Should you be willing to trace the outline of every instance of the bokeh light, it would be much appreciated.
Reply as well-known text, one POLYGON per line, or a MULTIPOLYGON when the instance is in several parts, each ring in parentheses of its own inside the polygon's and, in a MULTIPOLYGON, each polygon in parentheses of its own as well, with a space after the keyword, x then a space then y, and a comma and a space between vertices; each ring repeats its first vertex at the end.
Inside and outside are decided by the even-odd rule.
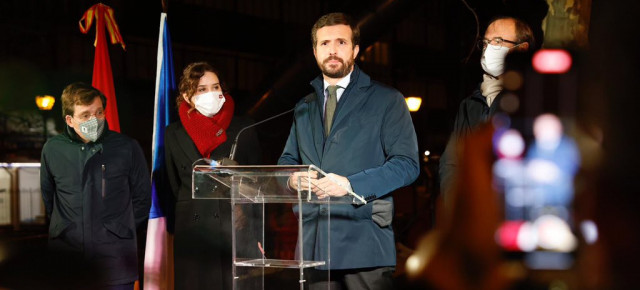
POLYGON ((523 77, 521 73, 517 71, 509 70, 503 75, 503 86, 505 89, 514 91, 519 89, 522 87, 523 81, 523 77))
POLYGON ((522 160, 516 159, 498 159, 495 163, 493 167, 493 171, 496 176, 504 179, 512 179, 514 178, 523 179, 524 176, 522 168, 523 169, 522 160))
POLYGON ((525 148, 525 143, 520 133, 516 130, 512 129, 508 129, 501 134, 498 138, 497 147, 498 154, 502 157, 507 158, 516 158, 520 157, 523 153, 525 148))
POLYGON ((518 98, 515 94, 509 93, 505 93, 501 99, 500 102, 500 107, 504 112, 509 113, 514 113, 519 109, 520 103, 520 102, 518 98))
POLYGON ((558 145, 563 134, 563 127, 561 122, 559 118, 552 114, 543 114, 535 118, 533 128, 535 137, 537 145, 544 149, 551 150, 555 149, 558 145))
POLYGON ((548 215, 543 215, 536 219, 533 225, 537 228, 538 236, 538 246, 544 249, 549 250, 563 252, 569 252, 575 249, 577 245, 577 242, 569 226, 566 221, 554 215, 546 214, 548 215))
POLYGON ((536 71, 542 74, 562 74, 568 72, 572 65, 572 58, 570 54, 565 50, 559 49, 542 49, 535 53, 532 59, 533 66, 536 71))
POLYGON ((499 131, 501 131, 511 126, 511 120, 510 118, 507 114, 503 113, 497 113, 497 114, 493 116, 491 120, 493 127, 499 131))
POLYGON ((422 265, 421 258, 417 255, 411 255, 406 261, 405 267, 408 272, 415 273, 421 268, 421 263, 422 265))
POLYGON ((557 180, 560 176, 561 172, 557 165, 550 161, 542 159, 533 159, 528 162, 526 172, 527 170, 527 176, 533 181, 546 184, 551 183, 557 180))
POLYGON ((587 244, 594 244, 598 239, 599 234, 598 231, 597 225, 591 220, 586 220, 581 222, 580 226, 582 233, 582 234, 587 244))
POLYGON ((506 251, 519 251, 530 252, 536 248, 537 240, 536 233, 529 222, 521 221, 505 221, 500 227, 497 232, 497 241, 506 251))

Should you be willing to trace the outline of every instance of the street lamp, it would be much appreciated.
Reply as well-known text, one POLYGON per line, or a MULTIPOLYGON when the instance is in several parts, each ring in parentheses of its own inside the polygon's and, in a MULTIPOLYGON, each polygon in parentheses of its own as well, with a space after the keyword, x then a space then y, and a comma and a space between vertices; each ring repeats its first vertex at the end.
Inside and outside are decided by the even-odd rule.
POLYGON ((419 110, 422 100, 422 98, 420 97, 406 97, 405 100, 410 111, 411 112, 416 112, 419 110))
POLYGON ((52 108, 55 102, 55 98, 52 96, 48 95, 44 95, 42 96, 36 96, 35 99, 36 104, 41 112, 42 116, 43 126, 43 135, 44 139, 43 143, 46 142, 48 136, 47 133, 46 116, 46 112, 50 111, 52 108))
POLYGON ((47 111, 51 110, 55 102, 55 98, 53 96, 47 95, 43 95, 45 96, 36 96, 35 100, 37 105, 40 110, 47 111))

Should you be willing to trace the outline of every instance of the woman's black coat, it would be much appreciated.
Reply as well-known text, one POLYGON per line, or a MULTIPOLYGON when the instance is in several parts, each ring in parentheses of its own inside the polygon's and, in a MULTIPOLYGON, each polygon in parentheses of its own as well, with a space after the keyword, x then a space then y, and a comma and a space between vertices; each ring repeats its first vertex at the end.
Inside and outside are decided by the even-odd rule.
MULTIPOLYGON (((230 202, 223 200, 216 200, 192 199, 192 164, 202 157, 194 143, 180 122, 174 122, 167 127, 165 134, 166 171, 175 202, 174 253, 175 289, 231 289, 231 211, 230 202)), ((238 143, 235 159, 240 165, 249 165, 260 164, 261 158, 261 153, 256 132, 249 128, 241 134, 238 143)), ((227 140, 211 153, 211 159, 218 160, 229 156, 231 145, 237 134, 243 128, 252 124, 251 120, 235 116, 227 130, 227 140)), ((173 225, 173 221, 169 217, 169 224, 173 225)))

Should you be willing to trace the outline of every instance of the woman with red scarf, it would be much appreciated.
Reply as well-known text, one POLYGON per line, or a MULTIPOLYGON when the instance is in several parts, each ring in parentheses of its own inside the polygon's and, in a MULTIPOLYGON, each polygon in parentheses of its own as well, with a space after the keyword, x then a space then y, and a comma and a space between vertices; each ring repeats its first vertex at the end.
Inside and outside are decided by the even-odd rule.
MULTIPOLYGON (((224 200, 192 199, 192 163, 203 159, 220 160, 230 155, 231 144, 240 130, 253 122, 241 117, 234 117, 234 102, 230 95, 225 93, 217 73, 212 66, 205 62, 198 62, 188 65, 184 70, 179 85, 179 95, 176 99, 180 120, 168 126, 165 132, 166 170, 175 201, 174 259, 175 281, 175 289, 232 289, 231 258, 231 207, 229 202, 224 200)), ((256 133, 250 129, 241 134, 234 160, 239 164, 259 164, 261 156, 256 133)))

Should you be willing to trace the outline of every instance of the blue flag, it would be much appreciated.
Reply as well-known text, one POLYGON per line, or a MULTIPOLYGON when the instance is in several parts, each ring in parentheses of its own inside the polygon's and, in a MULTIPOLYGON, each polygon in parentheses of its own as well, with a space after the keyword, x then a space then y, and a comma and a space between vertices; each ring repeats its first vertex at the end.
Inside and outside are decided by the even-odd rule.
POLYGON ((171 101, 176 91, 176 86, 170 36, 166 19, 166 13, 161 13, 161 19, 159 41, 158 47, 156 84, 155 95, 154 121, 152 151, 152 204, 150 212, 150 219, 166 216, 163 212, 159 198, 158 189, 161 188, 163 174, 158 174, 159 170, 163 167, 165 162, 164 139, 165 128, 171 123, 171 101))
POLYGON ((152 203, 150 211, 150 218, 148 224, 144 266, 144 290, 172 289, 172 284, 173 262, 170 253, 172 245, 170 237, 167 232, 167 212, 162 211, 168 209, 168 195, 172 193, 167 193, 168 183, 163 172, 165 164, 164 131, 171 122, 171 101, 176 91, 176 86, 170 37, 166 19, 166 13, 161 14, 157 61, 153 136, 152 145, 152 203))

